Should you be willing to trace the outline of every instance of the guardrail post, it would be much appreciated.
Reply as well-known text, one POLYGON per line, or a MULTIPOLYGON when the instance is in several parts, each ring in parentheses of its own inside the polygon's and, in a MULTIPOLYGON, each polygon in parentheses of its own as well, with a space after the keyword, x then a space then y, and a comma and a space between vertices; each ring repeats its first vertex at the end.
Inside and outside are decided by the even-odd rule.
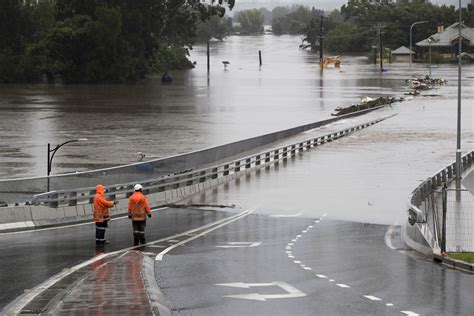
POLYGON ((270 152, 267 152, 265 155, 265 163, 271 162, 270 161, 270 152))
POLYGON ((446 225, 447 205, 447 187, 446 183, 444 183, 442 191, 442 230, 441 243, 440 247, 441 249, 441 253, 445 253, 446 251, 446 225))
POLYGON ((240 161, 236 161, 238 162, 235 162, 235 166, 234 171, 235 173, 240 172, 240 166, 241 162, 240 161))
POLYGON ((306 148, 307 150, 311 148, 311 141, 307 141, 306 144, 306 148))
POLYGON ((462 157, 462 164, 463 170, 466 170, 468 167, 468 160, 466 156, 462 157))
POLYGON ((251 158, 247 158, 246 161, 245 169, 246 168, 247 169, 251 168, 251 158))
POLYGON ((447 180, 447 176, 446 169, 443 169, 441 175, 442 173, 442 182, 445 182, 446 184, 447 180))
POLYGON ((453 177, 453 170, 452 166, 448 166, 447 171, 447 173, 448 179, 452 179, 453 177))
POLYGON ((287 160, 288 152, 288 147, 285 147, 283 150, 282 156, 284 160, 287 160))
POLYGON ((189 179, 186 183, 186 186, 190 186, 193 185, 193 181, 192 177, 193 179, 193 174, 190 174, 186 177, 189 179))
POLYGON ((76 206, 77 204, 77 192, 75 191, 71 192, 70 192, 69 198, 69 202, 68 205, 71 206, 76 206))
POLYGON ((273 161, 277 164, 279 159, 279 149, 278 149, 274 151, 273 161))
POLYGON ((255 158, 255 166, 259 166, 261 163, 261 156, 259 155, 258 154, 255 158))
POLYGON ((113 188, 111 188, 107 189, 107 196, 110 198, 108 199, 115 200, 116 196, 117 195, 113 193, 117 190, 116 189, 115 187, 113 188))
POLYGON ((437 186, 441 186, 442 184, 442 178, 440 173, 439 172, 436 176, 436 182, 437 186))
POLYGON ((224 176, 225 176, 229 175, 229 164, 228 164, 224 165, 223 177, 224 176))
POLYGON ((90 198, 89 199, 89 204, 93 204, 93 198, 96 192, 95 190, 91 190, 89 193, 90 198))
POLYGON ((299 152, 303 151, 304 145, 304 143, 299 143, 298 146, 298 150, 299 152))
POLYGON ((291 145, 291 151, 290 152, 291 156, 294 156, 296 153, 296 145, 291 145))
POLYGON ((53 192, 55 193, 48 194, 48 198, 51 199, 55 199, 55 201, 53 201, 49 202, 49 206, 55 208, 59 207, 58 206, 58 200, 59 194, 57 192, 53 192))
POLYGON ((201 171, 200 174, 201 177, 199 178, 199 182, 205 182, 206 180, 206 171, 201 171))
POLYGON ((212 170, 212 174, 211 179, 217 179, 218 177, 218 168, 213 168, 212 170))

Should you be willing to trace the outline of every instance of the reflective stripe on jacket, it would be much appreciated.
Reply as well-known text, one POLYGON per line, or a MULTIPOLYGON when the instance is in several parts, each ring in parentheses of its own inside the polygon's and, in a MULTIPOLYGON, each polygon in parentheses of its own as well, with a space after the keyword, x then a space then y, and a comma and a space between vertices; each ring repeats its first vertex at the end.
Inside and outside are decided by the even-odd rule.
POLYGON ((142 221, 146 220, 146 216, 151 213, 149 204, 146 197, 144 196, 142 192, 136 191, 135 191, 129 199, 128 209, 128 213, 131 217, 133 221, 142 221))
POLYGON ((106 219, 110 219, 109 210, 109 208, 113 206, 115 204, 111 201, 108 201, 105 197, 104 192, 105 194, 105 187, 102 185, 97 185, 96 188, 96 193, 94 196, 93 203, 94 207, 93 214, 95 222, 103 222, 105 218, 106 219))

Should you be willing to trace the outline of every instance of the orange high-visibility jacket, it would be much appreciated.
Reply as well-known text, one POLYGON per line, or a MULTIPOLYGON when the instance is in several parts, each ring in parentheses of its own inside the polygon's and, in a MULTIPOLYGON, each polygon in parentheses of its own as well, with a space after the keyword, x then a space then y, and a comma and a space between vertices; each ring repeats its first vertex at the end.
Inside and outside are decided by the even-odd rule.
POLYGON ((133 221, 142 221, 146 220, 146 215, 151 213, 149 204, 146 197, 144 196, 142 192, 136 191, 135 191, 129 199, 128 212, 128 213, 131 217, 133 221))
POLYGON ((104 193, 106 188, 102 185, 97 185, 96 188, 96 193, 94 196, 93 202, 94 206, 94 210, 93 213, 95 222, 103 222, 105 218, 106 219, 110 219, 109 212, 109 208, 113 206, 115 204, 111 201, 108 201, 105 197, 104 193))

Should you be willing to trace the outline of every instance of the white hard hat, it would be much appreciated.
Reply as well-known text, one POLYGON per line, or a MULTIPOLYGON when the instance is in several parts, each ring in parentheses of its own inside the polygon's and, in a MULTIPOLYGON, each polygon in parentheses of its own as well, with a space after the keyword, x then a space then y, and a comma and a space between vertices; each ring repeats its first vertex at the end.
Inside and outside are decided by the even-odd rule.
POLYGON ((136 191, 138 191, 142 189, 143 188, 141 184, 135 184, 134 189, 136 191))

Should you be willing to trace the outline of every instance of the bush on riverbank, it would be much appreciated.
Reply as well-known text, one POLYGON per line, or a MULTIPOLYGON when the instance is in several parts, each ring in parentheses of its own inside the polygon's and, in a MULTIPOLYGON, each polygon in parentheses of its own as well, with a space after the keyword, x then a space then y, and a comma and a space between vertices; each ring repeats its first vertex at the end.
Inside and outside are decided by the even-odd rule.
MULTIPOLYGON (((80 1, 70 0, 44 1, 28 1, 5 0, 0 3, 0 82, 20 82, 53 81, 96 83, 97 82, 123 82, 141 79, 152 73, 170 69, 184 69, 193 67, 187 58, 188 50, 196 40, 196 26, 199 21, 205 21, 215 16, 224 16, 225 6, 217 4, 208 5, 197 1, 173 0, 174 1, 153 0, 132 1, 128 0, 102 1, 80 1)), ((228 1, 226 5, 231 8, 234 1, 228 1)))

